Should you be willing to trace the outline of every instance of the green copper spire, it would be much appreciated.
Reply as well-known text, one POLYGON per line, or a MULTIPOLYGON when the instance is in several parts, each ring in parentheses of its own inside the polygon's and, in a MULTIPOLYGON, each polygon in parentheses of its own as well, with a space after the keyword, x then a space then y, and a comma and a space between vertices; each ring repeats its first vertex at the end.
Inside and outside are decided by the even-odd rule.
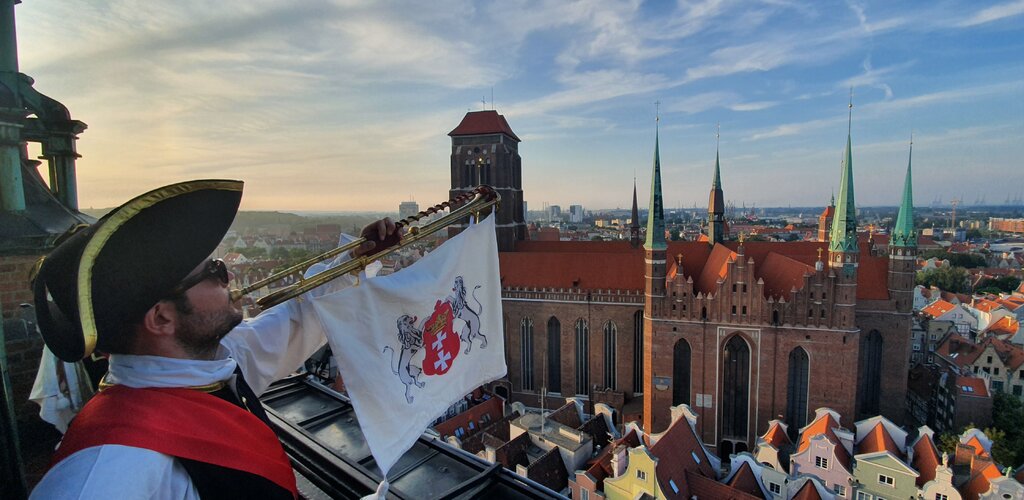
POLYGON ((911 167, 912 161, 912 139, 910 145, 910 152, 908 156, 908 164, 902 201, 896 222, 893 229, 891 240, 891 245, 901 247, 917 247, 917 237, 913 222, 913 204, 911 167))
MULTIPOLYGON (((838 199, 835 205, 836 209, 830 233, 829 252, 837 252, 855 253, 859 252, 856 229, 856 212, 854 194, 851 135, 848 128, 848 137, 842 164, 841 180, 838 199)), ((852 124, 852 99, 851 101, 851 120, 852 124)))
POLYGON ((650 250, 663 250, 667 249, 665 237, 665 226, 663 210, 663 201, 661 188, 660 167, 659 138, 658 125, 659 118, 656 122, 656 138, 653 167, 651 191, 646 239, 644 248, 650 250))

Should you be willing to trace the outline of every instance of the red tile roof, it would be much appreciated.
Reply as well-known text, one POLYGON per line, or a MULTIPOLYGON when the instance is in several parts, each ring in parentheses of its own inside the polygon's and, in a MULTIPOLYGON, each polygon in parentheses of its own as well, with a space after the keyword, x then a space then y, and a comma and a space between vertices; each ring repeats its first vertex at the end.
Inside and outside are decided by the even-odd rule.
MULTIPOLYGON (((975 454, 979 456, 985 457, 989 457, 989 454, 984 445, 978 438, 975 434, 964 444, 971 447, 975 450, 975 454)), ((960 378, 958 376, 958 384, 960 378)))
POLYGON ((520 139, 514 133, 504 117, 493 110, 486 110, 484 111, 468 112, 458 126, 447 135, 452 136, 481 135, 487 134, 504 133, 520 143, 520 139))
POLYGON ((791 443, 790 439, 778 421, 773 421, 773 422, 768 430, 762 438, 777 449, 780 449, 784 446, 791 443))
POLYGON ((731 488, 748 493, 753 496, 763 499, 763 494, 758 481, 748 462, 744 462, 728 484, 731 488))
POLYGON ((1005 316, 990 325, 985 331, 994 334, 1015 334, 1019 328, 1019 322, 1012 316, 1005 316))
POLYGON ((962 492, 964 496, 964 500, 977 500, 980 495, 990 490, 991 486, 990 480, 1000 477, 1000 472, 997 466, 990 461, 980 472, 972 477, 967 484, 963 486, 962 492))
POLYGON ((668 494, 673 491, 670 485, 670 481, 680 489, 680 498, 690 498, 684 491, 688 476, 687 471, 709 478, 715 478, 716 474, 699 440, 685 418, 680 418, 673 423, 650 449, 651 454, 658 458, 658 465, 656 469, 657 480, 662 491, 668 494))
POLYGON ((678 480, 674 482, 679 489, 679 493, 675 493, 670 486, 666 489, 663 485, 662 492, 669 498, 688 499, 694 497, 701 499, 732 500, 749 500, 762 499, 760 495, 756 496, 741 490, 733 488, 727 485, 689 470, 685 474, 685 484, 680 484, 678 480))
POLYGON ((835 446, 835 454, 837 458, 847 471, 851 470, 850 456, 845 447, 833 430, 840 427, 838 422, 834 419, 831 412, 825 412, 807 427, 801 435, 799 440, 798 453, 805 451, 809 446, 812 438, 824 434, 835 446))
POLYGON ((915 444, 913 450, 914 450, 912 467, 920 473, 916 481, 919 487, 935 478, 936 468, 940 463, 940 458, 936 447, 930 436, 926 435, 922 435, 920 439, 915 444))
POLYGON ((613 475, 611 463, 614 451, 620 445, 629 448, 640 446, 640 440, 635 431, 630 430, 626 435, 608 445, 587 469, 587 471, 594 479, 598 489, 601 489, 604 479, 613 475))
POLYGON ((982 299, 975 299, 972 305, 972 307, 980 311, 985 312, 990 312, 995 309, 1001 307, 1000 304, 990 300, 982 299))
POLYGON ((1000 359, 1008 370, 1016 370, 1024 366, 1024 350, 1019 346, 1006 341, 991 337, 987 337, 981 342, 980 346, 983 350, 986 346, 991 346, 997 353, 1000 359))
MULTIPOLYGON (((515 252, 502 252, 499 259, 504 286, 573 288, 573 281, 581 280, 577 287, 584 289, 616 289, 643 290, 644 271, 643 250, 632 248, 626 241, 606 242, 576 241, 522 241, 517 243, 515 252)), ((743 258, 754 260, 755 276, 764 280, 766 296, 788 296, 792 288, 802 289, 804 274, 813 274, 818 249, 828 247, 821 242, 745 242, 743 258)), ((670 242, 666 253, 671 256, 682 255, 682 276, 694 278, 695 292, 716 293, 718 279, 725 277, 729 259, 737 259, 738 242, 711 245, 695 242, 670 242)), ((858 274, 857 298, 864 300, 885 300, 889 298, 887 285, 888 261, 886 257, 874 257, 864 252, 861 256, 858 274)), ((673 265, 672 269, 679 274, 679 269, 673 265)))
POLYGON ((516 252, 503 252, 498 255, 502 287, 577 288, 587 290, 608 289, 641 291, 644 287, 644 262, 642 249, 634 249, 626 242, 546 242, 533 241, 518 243, 516 252))
POLYGON ((980 397, 986 397, 989 395, 986 383, 983 379, 975 377, 958 376, 956 380, 957 387, 962 393, 980 397))
POLYGON ((955 305, 944 300, 940 299, 922 309, 921 312, 930 316, 936 318, 948 312, 956 307, 955 305))
POLYGON ((793 496, 791 500, 822 500, 813 481, 811 480, 807 480, 797 493, 793 496))
POLYGON ((875 426, 864 438, 858 445, 857 450, 858 454, 872 453, 884 451, 888 451, 897 457, 901 456, 899 448, 886 430, 883 424, 879 421, 875 426))

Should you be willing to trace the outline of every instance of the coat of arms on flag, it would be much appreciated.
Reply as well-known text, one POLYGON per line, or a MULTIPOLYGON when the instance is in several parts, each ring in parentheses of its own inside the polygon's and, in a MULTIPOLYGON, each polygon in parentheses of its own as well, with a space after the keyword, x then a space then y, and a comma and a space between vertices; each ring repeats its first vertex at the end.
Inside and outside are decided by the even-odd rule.
POLYGON ((449 407, 477 387, 506 374, 495 224, 492 216, 472 225, 412 265, 394 274, 363 280, 359 286, 310 299, 327 335, 364 435, 377 465, 385 474, 431 423, 449 407))

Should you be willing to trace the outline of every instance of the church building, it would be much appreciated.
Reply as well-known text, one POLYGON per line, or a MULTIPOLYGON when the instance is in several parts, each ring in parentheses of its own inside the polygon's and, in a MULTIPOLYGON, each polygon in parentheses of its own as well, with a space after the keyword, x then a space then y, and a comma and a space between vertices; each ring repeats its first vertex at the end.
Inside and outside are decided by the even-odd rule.
POLYGON ((605 403, 618 410, 617 423, 638 419, 646 432, 658 433, 670 426, 672 406, 687 403, 699 415, 697 432, 704 443, 717 449, 720 455, 747 450, 772 419, 781 418, 795 434, 811 420, 814 408, 827 407, 854 419, 881 414, 898 423, 903 420, 910 343, 911 311, 917 241, 913 223, 910 163, 907 168, 903 202, 885 254, 858 240, 851 143, 848 133, 838 196, 823 221, 827 238, 791 243, 745 242, 742 235, 729 240, 719 162, 717 155, 709 201, 707 238, 700 241, 666 241, 659 146, 656 132, 646 238, 641 242, 634 191, 633 230, 629 241, 533 241, 519 238, 517 214, 502 213, 521 209, 523 196, 518 141, 504 117, 493 111, 469 112, 453 133, 452 189, 469 188, 482 161, 467 156, 479 146, 462 143, 466 124, 484 124, 470 130, 475 137, 500 137, 490 149, 501 153, 502 144, 514 143, 513 160, 487 175, 511 181, 503 188, 515 195, 511 204, 502 203, 498 221, 512 220, 514 237, 498 237, 508 377, 494 385, 495 392, 530 406, 558 407, 567 396, 605 403))

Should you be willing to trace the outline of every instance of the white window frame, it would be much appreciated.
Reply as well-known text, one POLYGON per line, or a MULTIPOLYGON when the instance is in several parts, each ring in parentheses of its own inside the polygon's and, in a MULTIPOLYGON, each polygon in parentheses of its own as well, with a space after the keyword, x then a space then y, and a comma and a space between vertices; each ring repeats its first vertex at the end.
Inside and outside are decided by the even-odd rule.
POLYGON ((815 456, 815 467, 825 470, 829 470, 829 458, 820 456, 815 456))
POLYGON ((895 478, 891 476, 883 475, 885 474, 878 474, 878 480, 879 484, 886 485, 895 488, 895 478))

